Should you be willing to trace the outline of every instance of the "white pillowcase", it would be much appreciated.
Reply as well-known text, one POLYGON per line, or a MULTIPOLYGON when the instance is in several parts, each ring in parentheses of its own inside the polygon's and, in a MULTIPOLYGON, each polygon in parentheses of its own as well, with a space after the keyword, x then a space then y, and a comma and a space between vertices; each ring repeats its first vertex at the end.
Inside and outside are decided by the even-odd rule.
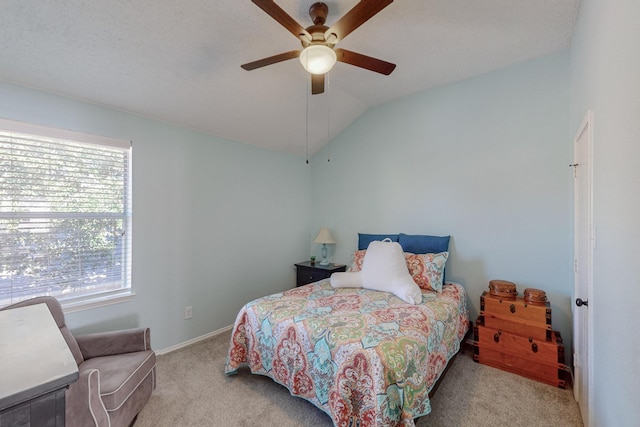
POLYGON ((406 302, 413 304, 421 303, 422 299, 422 294, 420 289, 411 276, 408 270, 402 247, 398 242, 384 241, 372 241, 369 245, 363 261, 362 274, 362 283, 364 288, 383 291, 391 292, 406 302))

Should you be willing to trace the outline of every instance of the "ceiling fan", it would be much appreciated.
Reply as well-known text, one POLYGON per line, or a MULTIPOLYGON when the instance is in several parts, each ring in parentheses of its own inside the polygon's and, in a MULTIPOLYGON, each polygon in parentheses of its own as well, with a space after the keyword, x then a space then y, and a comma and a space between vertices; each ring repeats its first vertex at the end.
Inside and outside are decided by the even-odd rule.
POLYGON ((330 27, 324 26, 328 12, 328 7, 325 3, 317 2, 311 5, 309 12, 313 24, 305 29, 272 0, 251 0, 301 41, 303 49, 286 52, 241 65, 242 68, 248 71, 294 58, 300 58, 300 62, 307 71, 311 73, 311 94, 319 94, 324 92, 325 80, 325 75, 337 61, 349 64, 386 75, 390 74, 396 68, 395 64, 341 48, 335 48, 336 44, 346 38, 350 33, 394 1, 392 0, 362 0, 330 27))

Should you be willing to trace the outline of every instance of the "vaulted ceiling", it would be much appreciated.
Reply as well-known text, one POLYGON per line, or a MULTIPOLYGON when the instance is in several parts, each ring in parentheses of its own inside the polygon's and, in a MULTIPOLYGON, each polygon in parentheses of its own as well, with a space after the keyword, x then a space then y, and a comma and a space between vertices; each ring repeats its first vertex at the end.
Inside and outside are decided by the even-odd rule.
MULTIPOLYGON (((330 73, 324 95, 309 95, 310 78, 296 59, 247 72, 239 65, 300 47, 300 41, 249 0, 91 0, 0 0, 0 80, 57 94, 192 128, 237 141, 305 156, 308 138, 311 155, 372 106, 568 48, 581 0, 396 0, 340 42, 340 47, 395 63, 397 67, 391 75, 385 76, 339 62, 330 73)), ((308 12, 313 0, 277 0, 277 4, 305 28, 312 24, 308 12)), ((326 24, 330 26, 357 4, 357 0, 324 1, 330 9, 326 24)))

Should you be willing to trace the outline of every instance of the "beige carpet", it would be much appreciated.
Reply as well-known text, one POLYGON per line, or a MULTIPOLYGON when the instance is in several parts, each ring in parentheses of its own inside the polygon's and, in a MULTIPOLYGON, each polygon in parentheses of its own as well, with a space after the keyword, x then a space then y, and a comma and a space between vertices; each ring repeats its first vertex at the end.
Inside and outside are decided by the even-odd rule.
MULTIPOLYGON (((283 427, 312 426, 329 427, 333 425, 329 417, 306 400, 291 396, 287 390, 266 377, 251 374, 245 368, 237 375, 227 377, 223 373, 230 333, 228 332, 158 358, 157 372, 158 386, 135 423, 135 427, 182 426, 274 426, 283 427)), ((432 400, 432 413, 415 421, 418 427, 461 426, 477 427, 490 426, 557 426, 570 427, 583 425, 571 390, 562 390, 473 362, 468 351, 457 357, 432 400)))

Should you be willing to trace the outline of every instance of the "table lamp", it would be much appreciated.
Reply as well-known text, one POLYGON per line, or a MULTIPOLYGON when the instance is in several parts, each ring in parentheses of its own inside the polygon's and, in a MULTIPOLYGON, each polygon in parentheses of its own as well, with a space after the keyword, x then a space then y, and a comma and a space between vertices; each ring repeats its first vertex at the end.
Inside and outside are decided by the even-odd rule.
POLYGON ((321 228, 319 232, 314 241, 314 243, 322 244, 322 255, 323 259, 319 264, 322 266, 330 265, 327 259, 327 249, 326 244, 333 244, 337 243, 327 228, 321 228))

